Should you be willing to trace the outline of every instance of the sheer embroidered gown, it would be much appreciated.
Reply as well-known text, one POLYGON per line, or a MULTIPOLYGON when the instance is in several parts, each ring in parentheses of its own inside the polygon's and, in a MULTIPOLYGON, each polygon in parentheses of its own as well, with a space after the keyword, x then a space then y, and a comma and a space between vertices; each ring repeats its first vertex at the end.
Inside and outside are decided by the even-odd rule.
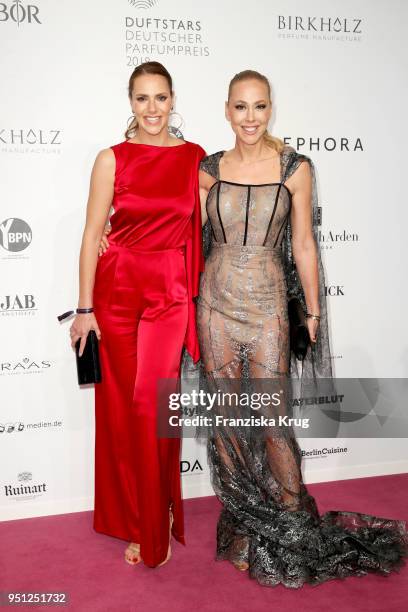
MULTIPOLYGON (((294 436, 289 432, 280 435, 254 436, 242 429, 227 430, 219 427, 208 440, 208 456, 213 487, 223 506, 217 528, 217 558, 248 563, 250 575, 264 585, 274 586, 280 583, 288 587, 299 587, 306 582, 316 585, 330 579, 376 572, 386 575, 401 565, 408 548, 408 538, 404 522, 345 511, 330 511, 320 517, 315 501, 302 481, 300 449, 294 436)), ((290 283, 284 263, 283 248, 288 222, 290 228, 291 194, 285 183, 303 161, 312 163, 287 146, 281 154, 281 182, 261 185, 243 185, 219 179, 219 164, 223 151, 207 157, 201 161, 201 168, 215 179, 207 199, 208 223, 204 233, 210 237, 210 248, 201 282, 197 314, 202 363, 207 391, 236 391, 241 379, 246 378, 262 386, 262 379, 288 379, 290 366, 289 331, 287 308, 287 290, 290 283)))

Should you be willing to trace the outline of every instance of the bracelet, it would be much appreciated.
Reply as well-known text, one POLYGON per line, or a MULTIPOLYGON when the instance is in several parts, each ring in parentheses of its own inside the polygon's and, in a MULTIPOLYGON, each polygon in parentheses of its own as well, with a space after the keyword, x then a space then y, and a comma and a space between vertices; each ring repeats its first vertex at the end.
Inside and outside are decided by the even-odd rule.
MULTIPOLYGON (((63 321, 63 320, 68 318, 75 314, 73 310, 70 310, 58 316, 57 317, 58 321, 63 321)), ((93 307, 89 308, 77 308, 76 311, 77 314, 83 314, 92 313, 93 311, 93 307)))
POLYGON ((309 313, 306 313, 305 316, 306 318, 310 318, 314 320, 320 321, 321 318, 320 315, 313 314, 309 313))

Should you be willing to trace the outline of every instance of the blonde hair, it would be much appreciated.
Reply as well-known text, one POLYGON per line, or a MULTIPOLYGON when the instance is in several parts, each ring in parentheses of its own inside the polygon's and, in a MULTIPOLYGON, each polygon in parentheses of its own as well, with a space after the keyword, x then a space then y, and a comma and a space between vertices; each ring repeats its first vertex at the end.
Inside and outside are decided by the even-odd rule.
MULTIPOLYGON (((232 89, 235 84, 247 80, 254 79, 259 81, 265 84, 268 92, 269 100, 271 100, 271 87, 268 78, 264 75, 254 70, 245 70, 236 74, 231 80, 229 84, 228 93, 228 101, 230 100, 232 89)), ((266 144, 275 150, 279 153, 284 149, 285 143, 279 138, 271 135, 267 129, 263 135, 266 144)))
MULTIPOLYGON (((128 93, 129 99, 131 99, 133 90, 134 81, 138 76, 146 74, 163 76, 167 81, 171 95, 173 95, 173 88, 172 77, 165 67, 161 63, 154 61, 150 61, 141 64, 135 68, 130 77, 128 87, 128 93)), ((136 117, 133 118, 125 133, 126 141, 127 140, 134 136, 138 126, 138 123, 136 117)))

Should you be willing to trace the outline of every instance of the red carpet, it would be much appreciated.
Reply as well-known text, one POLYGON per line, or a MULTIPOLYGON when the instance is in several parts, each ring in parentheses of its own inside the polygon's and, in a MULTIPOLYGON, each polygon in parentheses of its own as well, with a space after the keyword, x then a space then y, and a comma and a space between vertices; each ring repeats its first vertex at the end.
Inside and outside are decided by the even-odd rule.
MULTIPOLYGON (((183 547, 173 540, 173 558, 167 565, 157 569, 149 569, 142 565, 130 567, 123 560, 124 542, 94 532, 92 526, 92 512, 87 512, 4 522, 0 524, 1 559, 0 574, 0 591, 51 592, 67 591, 70 602, 63 609, 92 612, 157 612, 232 611, 326 612, 331 609, 337 612, 406 612, 408 608, 408 564, 399 572, 387 577, 373 575, 329 582, 317 587, 306 586, 297 590, 261 587, 245 573, 238 572, 227 562, 214 562, 215 530, 219 507, 216 497, 185 501, 187 547, 183 547)), ((391 518, 408 520, 408 474, 369 478, 310 485, 309 489, 316 498, 321 512, 331 509, 353 510, 391 518)), ((49 606, 18 606, 20 610, 51 610, 49 606)))

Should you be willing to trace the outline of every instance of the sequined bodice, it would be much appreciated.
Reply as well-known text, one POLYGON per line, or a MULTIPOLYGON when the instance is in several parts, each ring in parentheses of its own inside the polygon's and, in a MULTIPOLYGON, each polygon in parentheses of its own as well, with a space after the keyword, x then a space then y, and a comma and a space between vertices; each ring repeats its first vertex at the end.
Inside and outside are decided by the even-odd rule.
POLYGON ((282 182, 257 185, 240 184, 219 179, 219 161, 223 153, 219 152, 203 160, 201 168, 218 180, 209 191, 207 201, 207 212, 211 225, 214 239, 219 243, 226 243, 231 245, 280 247, 285 227, 291 208, 291 194, 288 188, 282 182))

